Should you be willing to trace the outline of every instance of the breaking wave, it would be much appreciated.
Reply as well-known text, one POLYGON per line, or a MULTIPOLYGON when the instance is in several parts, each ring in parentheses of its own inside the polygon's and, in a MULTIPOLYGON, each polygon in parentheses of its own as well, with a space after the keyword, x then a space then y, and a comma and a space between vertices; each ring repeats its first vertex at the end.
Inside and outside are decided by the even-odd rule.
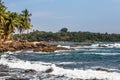
POLYGON ((76 79, 74 78, 85 79, 96 79, 111 80, 120 80, 120 73, 116 72, 115 72, 99 71, 91 69, 85 69, 87 70, 79 69, 65 69, 61 67, 59 67, 52 63, 48 63, 39 61, 29 61, 21 60, 17 58, 16 57, 9 54, 3 54, 2 56, 1 54, 0 64, 9 66, 10 68, 14 68, 29 69, 33 69, 39 72, 39 71, 42 72, 43 72, 48 69, 51 68, 54 70, 50 73, 48 74, 59 76, 65 76, 69 78, 76 79))

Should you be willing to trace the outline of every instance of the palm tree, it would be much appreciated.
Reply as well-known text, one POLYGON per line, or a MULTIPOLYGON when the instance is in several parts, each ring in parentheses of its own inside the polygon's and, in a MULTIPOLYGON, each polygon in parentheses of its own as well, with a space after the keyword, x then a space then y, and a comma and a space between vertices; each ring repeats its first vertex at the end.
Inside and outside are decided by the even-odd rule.
POLYGON ((22 14, 22 20, 21 18, 23 28, 23 32, 24 30, 28 30, 31 29, 32 25, 31 27, 31 21, 30 16, 32 16, 31 12, 30 14, 29 12, 26 8, 24 11, 23 9, 21 16, 22 14))
POLYGON ((10 38, 13 33, 17 28, 19 30, 20 34, 24 32, 26 30, 27 30, 31 29, 32 25, 31 27, 31 18, 30 20, 31 13, 29 13, 29 11, 27 9, 23 10, 21 14, 14 12, 6 11, 7 7, 6 9, 6 6, 2 5, 5 4, 1 1, 3 0, 0 0, 0 41, 2 39, 7 40, 5 39, 10 39, 10 38))
POLYGON ((2 1, 0 0, 0 26, 3 25, 5 17, 5 16, 6 12, 5 14, 6 8, 5 6, 4 6, 2 1))
POLYGON ((18 27, 18 29, 20 33, 20 38, 22 38, 21 34, 26 30, 28 30, 32 28, 31 23, 31 21, 30 16, 33 14, 29 13, 30 12, 26 9, 21 12, 23 13, 19 15, 20 22, 18 23, 20 23, 18 27))
POLYGON ((2 39, 4 34, 4 30, 5 20, 7 16, 6 11, 7 7, 6 9, 6 6, 2 5, 5 4, 1 1, 3 0, 0 0, 0 41, 2 39))
POLYGON ((8 12, 8 16, 5 22, 4 30, 5 32, 4 31, 5 39, 10 39, 11 38, 11 34, 15 32, 15 30, 18 25, 17 13, 14 12, 10 13, 12 12, 8 12))

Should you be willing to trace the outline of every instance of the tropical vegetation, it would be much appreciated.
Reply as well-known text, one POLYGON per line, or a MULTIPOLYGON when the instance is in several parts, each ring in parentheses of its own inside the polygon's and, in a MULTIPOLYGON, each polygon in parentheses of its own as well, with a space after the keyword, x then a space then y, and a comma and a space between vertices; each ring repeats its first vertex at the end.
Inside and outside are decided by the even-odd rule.
MULTIPOLYGON (((67 30, 69 29, 65 28, 63 28, 57 32, 49 32, 34 30, 31 32, 27 34, 22 34, 23 37, 24 35, 24 39, 30 41, 65 41, 80 42, 120 42, 120 34, 113 34, 115 33, 110 34, 106 33, 108 32, 104 33, 100 33, 86 32, 79 31, 77 32, 71 32, 67 30)), ((17 39, 18 35, 17 33, 15 36, 14 34, 14 39, 17 39)))
POLYGON ((32 28, 30 16, 31 16, 31 13, 26 9, 22 11, 21 12, 21 13, 16 12, 8 11, 6 6, 3 4, 5 3, 1 1, 3 0, 0 0, 0 42, 3 41, 13 39, 18 40, 18 38, 23 40, 34 41, 66 41, 83 42, 97 42, 95 41, 102 42, 113 42, 118 41, 116 42, 120 41, 120 34, 116 34, 100 33, 84 32, 79 31, 77 32, 72 32, 68 31, 68 29, 64 27, 65 28, 63 28, 57 32, 53 33, 54 32, 49 32, 34 30, 32 32, 28 33, 25 33, 23 32, 32 28), (19 31, 19 34, 13 34, 17 31, 19 31))
POLYGON ((24 32, 26 30, 27 30, 31 29, 32 25, 31 27, 31 20, 30 19, 31 13, 28 13, 30 12, 26 9, 24 10, 20 13, 8 11, 6 5, 5 7, 4 2, 1 1, 3 0, 0 0, 0 40, 3 41, 7 40, 12 39, 14 33, 18 30, 20 34, 24 32))

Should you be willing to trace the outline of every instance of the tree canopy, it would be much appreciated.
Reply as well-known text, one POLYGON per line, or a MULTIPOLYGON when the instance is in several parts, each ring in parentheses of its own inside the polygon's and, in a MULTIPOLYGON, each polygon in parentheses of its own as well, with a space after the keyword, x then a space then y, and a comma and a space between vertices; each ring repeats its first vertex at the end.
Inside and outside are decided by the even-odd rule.
MULTIPOLYGON (((49 32, 34 30, 34 31, 27 34, 23 34, 24 38, 25 39, 29 41, 65 41, 80 42, 120 42, 120 34, 115 34, 101 33, 86 32, 77 31, 79 32, 68 32, 70 31, 66 32, 60 32, 60 31, 53 33, 54 32, 49 32)), ((16 34, 15 36, 14 34, 14 39, 17 39, 18 34, 16 34)))
POLYGON ((67 32, 68 30, 68 29, 64 27, 64 28, 61 29, 60 32, 67 32))
POLYGON ((28 13, 30 12, 26 9, 24 10, 20 13, 9 11, 8 12, 6 5, 5 7, 4 2, 1 1, 3 0, 0 0, 0 40, 4 40, 11 39, 14 32, 17 30, 21 33, 26 30, 32 29, 31 28, 31 18, 30 20, 31 13, 28 13))

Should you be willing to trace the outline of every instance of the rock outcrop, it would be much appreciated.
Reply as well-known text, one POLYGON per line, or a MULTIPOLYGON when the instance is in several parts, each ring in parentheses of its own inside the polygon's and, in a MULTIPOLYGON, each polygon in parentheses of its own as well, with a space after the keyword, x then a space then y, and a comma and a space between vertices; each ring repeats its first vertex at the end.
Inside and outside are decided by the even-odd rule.
POLYGON ((57 45, 49 44, 45 42, 35 42, 21 41, 6 41, 1 44, 0 45, 0 52, 4 52, 11 51, 11 52, 18 51, 23 51, 33 49, 34 52, 40 52, 38 51, 45 52, 54 52, 56 50, 70 50, 68 48, 62 47, 58 47, 57 45))

